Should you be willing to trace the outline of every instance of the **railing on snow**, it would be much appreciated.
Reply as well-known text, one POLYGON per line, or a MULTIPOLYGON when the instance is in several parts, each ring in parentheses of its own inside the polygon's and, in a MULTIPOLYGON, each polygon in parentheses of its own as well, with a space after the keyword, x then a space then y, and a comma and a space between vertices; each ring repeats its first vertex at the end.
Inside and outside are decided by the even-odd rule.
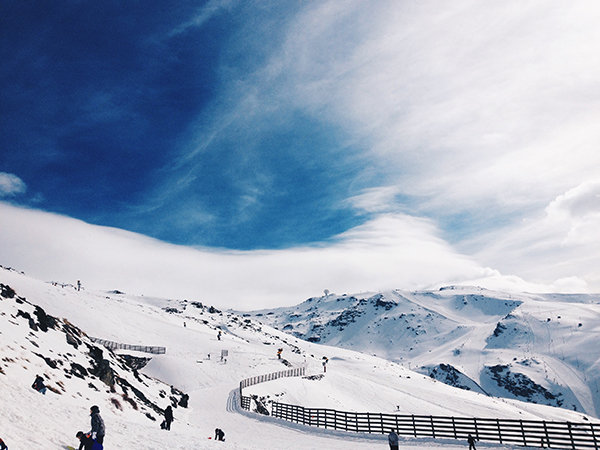
POLYGON ((284 377, 291 377, 304 376, 305 372, 305 366, 300 368, 296 368, 257 376, 245 379, 240 382, 239 390, 240 394, 242 408, 249 410, 250 408, 250 398, 242 395, 243 388, 253 385, 273 380, 284 377))
POLYGON ((470 433, 477 440, 527 446, 568 449, 598 449, 600 441, 600 424, 588 422, 579 423, 547 421, 430 416, 348 412, 328 409, 312 408, 273 402, 271 416, 285 420, 306 425, 346 431, 368 433, 389 433, 392 428, 400 435, 415 437, 466 439, 470 433))
MULTIPOLYGON (((479 418, 409 415, 349 412, 318 408, 309 408, 277 402, 272 402, 272 417, 305 425, 352 432, 387 434, 393 428, 399 435, 415 437, 462 439, 466 440, 470 433, 476 440, 535 447, 580 450, 592 449, 598 450, 600 442, 600 424, 588 422, 573 423, 568 422, 524 420, 489 418, 479 418)), ((305 376, 305 367, 248 378, 240 382, 241 407, 246 410, 251 410, 252 399, 242 395, 242 389, 252 385, 277 379, 282 377, 305 376)))
POLYGON ((155 354, 166 354, 166 347, 154 346, 145 346, 124 344, 98 338, 90 337, 92 341, 113 350, 116 349, 124 349, 137 351, 155 354))

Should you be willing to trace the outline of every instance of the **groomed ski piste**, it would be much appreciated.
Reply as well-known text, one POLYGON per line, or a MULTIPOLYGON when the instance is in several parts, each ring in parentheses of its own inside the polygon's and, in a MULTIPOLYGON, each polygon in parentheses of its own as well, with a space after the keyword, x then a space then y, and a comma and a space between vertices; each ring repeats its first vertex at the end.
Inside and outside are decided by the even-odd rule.
MULTIPOLYGON (((242 314, 219 309, 219 299, 161 299, 122 293, 109 286, 104 292, 78 291, 72 286, 36 280, 14 270, 0 269, 0 283, 4 286, 0 304, 0 414, 2 420, 0 435, 11 449, 78 447, 76 432, 90 430, 89 407, 98 404, 107 429, 104 449, 173 449, 347 449, 388 448, 387 436, 342 432, 298 425, 239 409, 238 389, 241 379, 297 367, 306 367, 306 375, 323 374, 322 359, 325 355, 329 361, 326 374, 313 380, 306 378, 285 378, 245 388, 244 395, 253 394, 300 405, 350 411, 478 417, 491 417, 578 422, 597 419, 571 410, 493 397, 452 387, 393 362, 362 352, 303 341, 242 314), (150 354, 125 350, 114 350, 118 354, 152 359, 138 373, 128 370, 104 348, 102 357, 110 362, 121 382, 111 390, 90 367, 89 351, 92 345, 90 337, 133 345, 166 347, 166 354, 150 354), (175 403, 172 431, 161 430, 159 409, 175 403), (44 375, 49 390, 44 396, 30 387, 36 374, 44 375), (43 315, 36 306, 58 321, 45 331, 37 325, 43 315), (215 427, 225 431, 225 442, 214 441, 215 427), (277 348, 283 348, 282 358, 290 364, 285 366, 277 356, 277 348), (187 408, 180 405, 182 394, 188 394, 187 408)), ((401 438, 401 448, 466 448, 464 441, 401 438)), ((510 448, 509 446, 479 442, 478 448, 510 448)))

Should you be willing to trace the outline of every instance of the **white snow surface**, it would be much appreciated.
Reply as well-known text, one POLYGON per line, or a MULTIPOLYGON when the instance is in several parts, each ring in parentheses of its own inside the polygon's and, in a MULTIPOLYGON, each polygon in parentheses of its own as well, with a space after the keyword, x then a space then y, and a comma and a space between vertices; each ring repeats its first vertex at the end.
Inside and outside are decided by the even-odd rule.
MULTIPOLYGON (((306 367, 306 375, 324 374, 322 379, 284 378, 246 388, 243 395, 255 394, 288 403, 349 411, 481 417, 522 418, 569 421, 598 420, 579 412, 457 389, 409 369, 405 363, 346 348, 303 341, 242 314, 218 310, 218 299, 213 299, 216 310, 191 299, 164 299, 131 296, 123 293, 86 291, 34 279, 12 270, 0 269, 0 283, 13 289, 17 297, 0 296, 0 416, 3 420, 0 435, 11 449, 77 447, 76 432, 90 430, 89 407, 99 405, 107 429, 105 449, 213 449, 348 449, 387 448, 387 436, 339 432, 298 425, 239 409, 238 387, 241 379, 288 369, 276 356, 277 348, 283 348, 283 359, 293 367, 306 367), (128 397, 119 385, 113 391, 95 376, 79 377, 69 373, 68 366, 89 364, 88 350, 90 343, 88 336, 133 345, 164 346, 167 354, 155 355, 118 349, 114 353, 153 358, 137 377, 104 348, 103 355, 119 375, 162 409, 171 403, 171 386, 189 395, 189 407, 174 407, 175 420, 169 433, 160 429, 161 414, 144 404, 128 389, 128 397), (26 319, 28 313, 35 323, 35 304, 59 321, 59 326, 43 331, 26 319), (63 331, 69 323, 85 332, 77 348, 67 342, 63 331), (30 387, 37 373, 43 375, 50 389, 45 396, 30 387), (226 442, 214 442, 214 430, 217 426, 226 432, 226 442), (328 357, 327 373, 323 373, 322 356, 328 357), (221 339, 217 339, 217 329, 224 330, 221 339), (59 361, 54 369, 47 361, 59 361), (221 361, 223 349, 229 352, 221 361)), ((465 448, 464 441, 402 438, 401 448, 465 448)), ((596 317, 598 310, 594 304, 574 302, 572 310, 589 309, 588 316, 596 317)), ((588 345, 583 337, 571 339, 575 345, 588 345)), ((393 341, 387 351, 393 355, 393 348, 403 344, 393 341)), ((499 445, 480 443, 480 447, 509 448, 499 445)), ((566 353, 573 349, 565 345, 561 349, 566 353)), ((430 342, 432 352, 441 352, 430 342)))

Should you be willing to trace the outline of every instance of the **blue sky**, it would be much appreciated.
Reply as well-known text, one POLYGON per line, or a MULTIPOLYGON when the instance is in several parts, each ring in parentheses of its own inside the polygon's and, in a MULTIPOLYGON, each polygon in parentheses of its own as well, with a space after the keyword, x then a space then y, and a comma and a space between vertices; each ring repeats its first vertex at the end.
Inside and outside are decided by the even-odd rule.
MULTIPOLYGON (((398 253, 436 247, 426 255, 432 266, 450 253, 484 271, 550 289, 599 290, 600 276, 593 254, 600 239, 600 94, 600 7, 596 2, 510 1, 494 4, 464 0, 449 3, 396 1, 243 1, 166 2, 4 2, 0 23, 0 200, 10 205, 137 233, 171 244, 217 252, 315 251, 362 241, 366 232, 370 251, 391 237, 398 253)), ((462 276, 434 272, 417 286, 479 278, 472 273, 462 276)), ((359 249, 347 258, 365 259, 359 249)))

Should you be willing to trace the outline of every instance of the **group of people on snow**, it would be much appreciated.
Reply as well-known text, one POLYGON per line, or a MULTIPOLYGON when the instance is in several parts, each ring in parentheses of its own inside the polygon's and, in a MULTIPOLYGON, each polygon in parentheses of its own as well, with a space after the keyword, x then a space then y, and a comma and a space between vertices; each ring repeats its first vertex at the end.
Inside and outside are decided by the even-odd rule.
POLYGON ((76 432, 76 437, 80 440, 79 450, 102 450, 105 434, 105 427, 103 419, 100 415, 100 411, 98 406, 95 405, 90 408, 91 426, 91 430, 87 433, 80 431, 76 432))

